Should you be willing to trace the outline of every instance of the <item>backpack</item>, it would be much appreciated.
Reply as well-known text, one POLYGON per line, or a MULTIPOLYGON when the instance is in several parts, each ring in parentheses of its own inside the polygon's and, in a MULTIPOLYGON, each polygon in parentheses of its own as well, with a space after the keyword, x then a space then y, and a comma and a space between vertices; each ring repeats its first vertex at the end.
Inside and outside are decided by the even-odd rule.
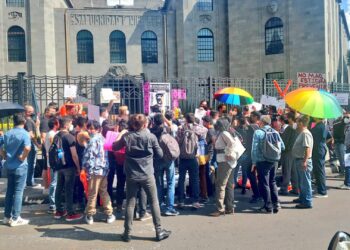
POLYGON ((48 155, 49 157, 49 163, 50 167, 54 170, 56 170, 60 169, 64 167, 66 163, 65 163, 63 147, 62 138, 63 137, 65 133, 59 132, 54 136, 53 141, 49 149, 48 155))
POLYGON ((263 138, 262 151, 263 157, 269 162, 278 162, 281 158, 281 153, 282 151, 281 147, 281 143, 279 139, 278 133, 272 129, 267 129, 269 130, 262 129, 265 133, 264 140, 263 138))
POLYGON ((208 162, 209 158, 208 151, 208 146, 207 142, 205 138, 200 138, 198 141, 198 153, 197 151, 198 157, 199 165, 204 165, 208 162))
POLYGON ((180 158, 183 159, 195 159, 196 157, 198 146, 198 138, 194 131, 187 129, 184 132, 183 136, 180 139, 179 145, 180 149, 180 158))
POLYGON ((167 162, 174 161, 178 158, 180 154, 180 150, 179 145, 175 138, 168 133, 164 132, 163 132, 159 140, 159 144, 163 151, 163 159, 167 162))

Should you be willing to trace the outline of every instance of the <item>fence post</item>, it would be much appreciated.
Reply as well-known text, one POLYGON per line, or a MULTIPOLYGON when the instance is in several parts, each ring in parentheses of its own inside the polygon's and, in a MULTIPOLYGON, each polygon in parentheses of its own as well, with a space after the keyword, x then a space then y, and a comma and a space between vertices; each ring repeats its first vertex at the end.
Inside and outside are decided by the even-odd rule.
POLYGON ((23 106, 24 104, 24 77, 25 73, 23 72, 18 72, 17 75, 18 91, 18 103, 23 106))
POLYGON ((266 78, 263 78, 262 81, 262 94, 265 95, 266 95, 267 91, 266 90, 266 84, 267 86, 266 82, 266 78))
POLYGON ((207 80, 209 87, 209 107, 212 107, 213 105, 213 97, 212 99, 213 94, 212 92, 213 90, 211 82, 211 77, 209 76, 207 80))

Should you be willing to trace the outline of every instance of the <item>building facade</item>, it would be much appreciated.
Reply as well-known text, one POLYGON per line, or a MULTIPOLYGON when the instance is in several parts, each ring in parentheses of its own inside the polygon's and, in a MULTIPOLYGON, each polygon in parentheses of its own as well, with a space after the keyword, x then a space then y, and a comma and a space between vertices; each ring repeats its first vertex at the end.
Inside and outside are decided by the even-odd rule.
POLYGON ((19 72, 24 72, 28 75, 70 76, 91 75, 95 76, 104 75, 111 66, 123 66, 131 76, 144 74, 146 79, 168 79, 186 77, 203 78, 210 77, 296 79, 297 72, 324 73, 329 82, 349 82, 347 61, 348 43, 350 37, 344 11, 340 9, 341 0, 213 0, 133 0, 133 6, 107 6, 107 0, 5 0, 0 2, 0 75, 15 75, 19 72))

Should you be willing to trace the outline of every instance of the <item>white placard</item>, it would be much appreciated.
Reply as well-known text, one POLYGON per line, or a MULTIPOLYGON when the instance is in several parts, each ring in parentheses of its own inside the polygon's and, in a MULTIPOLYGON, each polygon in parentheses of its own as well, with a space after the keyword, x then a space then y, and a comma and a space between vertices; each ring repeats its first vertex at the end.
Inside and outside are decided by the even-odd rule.
POLYGON ((115 98, 114 101, 114 103, 121 103, 121 95, 120 91, 114 91, 113 93, 115 98))
POLYGON ((347 93, 333 93, 333 94, 336 98, 338 101, 340 105, 347 106, 349 102, 349 94, 347 93))
POLYGON ((76 98, 77 94, 77 85, 64 85, 64 98, 76 98))
POLYGON ((100 102, 103 103, 108 103, 112 100, 115 100, 116 98, 112 89, 108 88, 102 88, 100 94, 100 102))
POLYGON ((170 83, 150 83, 150 91, 149 95, 150 99, 149 104, 149 110, 153 113, 157 113, 161 111, 159 110, 170 110, 171 108, 171 101, 170 90, 171 88, 170 83))
POLYGON ((345 165, 346 167, 350 167, 350 153, 346 153, 344 157, 345 165))
POLYGON ((250 111, 258 111, 262 110, 262 104, 257 102, 253 102, 252 104, 248 105, 250 109, 250 111))
POLYGON ((277 106, 275 105, 279 102, 278 101, 276 97, 266 96, 268 95, 262 95, 261 98, 260 102, 262 105, 273 106, 277 106))
POLYGON ((88 104, 88 119, 91 120, 99 121, 100 117, 100 110, 99 106, 94 105, 90 104, 88 104))

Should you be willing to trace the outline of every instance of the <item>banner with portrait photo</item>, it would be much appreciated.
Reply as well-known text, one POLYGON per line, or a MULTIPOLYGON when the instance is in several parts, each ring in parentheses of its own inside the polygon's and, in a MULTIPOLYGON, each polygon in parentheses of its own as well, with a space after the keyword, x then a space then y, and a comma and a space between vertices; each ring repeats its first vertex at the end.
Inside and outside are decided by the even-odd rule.
POLYGON ((171 87, 170 83, 149 83, 149 96, 148 107, 144 109, 149 111, 151 113, 159 113, 164 109, 165 111, 171 109, 171 87))

